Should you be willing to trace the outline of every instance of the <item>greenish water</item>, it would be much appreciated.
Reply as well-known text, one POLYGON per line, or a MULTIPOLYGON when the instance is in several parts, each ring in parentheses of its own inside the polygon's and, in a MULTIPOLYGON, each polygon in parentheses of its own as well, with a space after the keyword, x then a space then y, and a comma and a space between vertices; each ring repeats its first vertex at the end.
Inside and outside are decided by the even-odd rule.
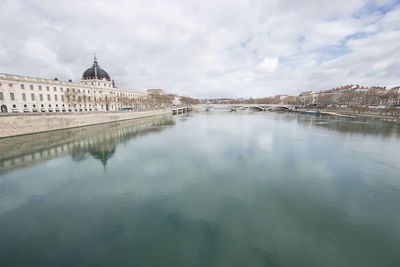
POLYGON ((211 112, 191 115, 187 117, 163 117, 97 126, 0 140, 0 266, 275 266, 400 266, 400 128, 398 124, 373 121, 356 121, 340 118, 278 113, 241 113, 211 112))

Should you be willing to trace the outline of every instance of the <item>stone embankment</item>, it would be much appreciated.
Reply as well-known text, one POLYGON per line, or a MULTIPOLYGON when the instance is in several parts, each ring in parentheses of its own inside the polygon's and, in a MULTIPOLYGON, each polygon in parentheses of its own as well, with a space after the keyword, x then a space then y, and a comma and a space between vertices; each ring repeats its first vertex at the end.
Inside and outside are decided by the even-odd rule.
POLYGON ((395 122, 400 122, 400 117, 386 115, 382 115, 374 113, 368 114, 362 114, 354 112, 342 111, 322 111, 321 114, 338 116, 340 117, 344 117, 358 119, 366 119, 379 120, 395 122))
POLYGON ((79 127, 100 124, 146 117, 162 115, 172 115, 172 111, 168 109, 164 110, 145 111, 137 112, 130 111, 112 112, 79 113, 77 113, 29 114, 14 114, 0 115, 0 138, 21 135, 43 132, 57 130, 79 127))
POLYGON ((330 115, 342 117, 352 118, 356 118, 356 116, 343 114, 338 113, 334 112, 322 111, 321 114, 326 115, 330 115))

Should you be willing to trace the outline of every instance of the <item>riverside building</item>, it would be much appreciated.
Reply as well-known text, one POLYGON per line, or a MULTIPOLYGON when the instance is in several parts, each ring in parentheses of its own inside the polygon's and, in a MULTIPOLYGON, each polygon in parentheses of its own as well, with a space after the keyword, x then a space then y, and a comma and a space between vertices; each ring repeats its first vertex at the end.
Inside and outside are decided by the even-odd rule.
POLYGON ((7 74, 0 74, 0 104, 1 112, 69 112, 98 111, 133 110, 146 109, 146 99, 149 93, 142 91, 116 88, 114 82, 106 71, 101 69, 95 55, 93 65, 84 72, 79 82, 65 81, 61 81, 56 78, 52 80, 50 79, 38 78, 7 74))

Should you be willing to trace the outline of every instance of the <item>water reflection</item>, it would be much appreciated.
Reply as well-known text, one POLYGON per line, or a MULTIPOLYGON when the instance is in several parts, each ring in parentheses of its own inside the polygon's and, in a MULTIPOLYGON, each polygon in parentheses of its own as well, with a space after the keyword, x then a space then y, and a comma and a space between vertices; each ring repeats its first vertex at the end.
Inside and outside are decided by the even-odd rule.
POLYGON ((300 125, 316 127, 321 127, 333 131, 348 134, 376 135, 389 136, 396 135, 400 135, 400 124, 396 122, 388 122, 379 120, 363 119, 356 119, 340 117, 330 116, 318 116, 298 114, 294 116, 289 115, 285 118, 295 118, 300 125))
POLYGON ((273 118, 273 120, 280 121, 290 121, 295 122, 299 125, 307 127, 323 128, 333 132, 348 134, 376 135, 387 136, 400 136, 400 122, 390 122, 386 121, 361 118, 357 119, 324 115, 318 116, 305 114, 291 113, 284 112, 280 113, 275 112, 273 113, 267 113, 266 115, 273 118))
POLYGON ((90 155, 102 162, 104 169, 109 159, 113 156, 118 145, 138 136, 153 132, 161 131, 166 126, 171 126, 175 125, 174 119, 170 116, 162 116, 158 117, 148 118, 98 125, 36 134, 1 139, 0 146, 0 175, 46 161, 69 155, 76 161, 81 161, 85 159, 90 155))
POLYGON ((259 266, 397 266, 400 259, 400 209, 400 171, 396 154, 400 145, 400 137, 388 138, 385 124, 369 127, 374 130, 362 132, 354 121, 283 113, 213 113, 209 112, 178 119, 173 128, 124 142, 123 133, 108 141, 118 127, 93 133, 97 141, 91 146, 77 143, 71 157, 59 158, 34 167, 2 175, 0 181, 0 266, 259 266), (350 132, 335 130, 335 126, 324 127, 329 124, 345 124, 350 132), (107 166, 105 172, 101 167, 100 161, 107 166))

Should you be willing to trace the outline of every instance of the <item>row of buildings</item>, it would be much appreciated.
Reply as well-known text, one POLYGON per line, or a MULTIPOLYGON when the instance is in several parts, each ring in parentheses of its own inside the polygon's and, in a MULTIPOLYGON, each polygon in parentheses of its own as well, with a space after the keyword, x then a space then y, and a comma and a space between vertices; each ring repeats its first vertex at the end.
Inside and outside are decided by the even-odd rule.
POLYGON ((310 91, 300 93, 296 100, 301 105, 314 105, 325 106, 329 105, 336 106, 357 106, 361 105, 372 106, 391 106, 400 105, 400 86, 392 88, 388 90, 384 87, 372 86, 374 87, 365 87, 357 85, 348 85, 339 87, 321 91, 320 92, 310 91))
POLYGON ((302 106, 319 106, 342 107, 365 106, 381 108, 391 106, 400 106, 400 86, 392 88, 388 91, 386 87, 365 87, 357 85, 347 85, 318 92, 314 91, 308 91, 300 93, 298 96, 282 95, 278 95, 270 97, 258 98, 243 98, 233 99, 229 98, 207 99, 200 100, 202 103, 223 104, 241 104, 245 103, 252 104, 280 104, 302 106))
POLYGON ((253 101, 274 104, 284 104, 308 106, 334 106, 338 107, 359 106, 374 106, 379 107, 396 106, 400 105, 400 86, 392 88, 388 91, 386 87, 380 87, 376 86, 372 87, 365 87, 357 85, 348 85, 321 91, 308 91, 300 93, 298 96, 280 95, 258 99, 254 99, 253 101))
MULTIPOLYGON (((152 108, 156 106, 163 106, 171 102, 171 98, 164 99, 151 97, 154 96, 167 95, 164 89, 151 89, 144 91, 117 88, 107 72, 100 67, 95 55, 93 65, 84 72, 79 82, 65 81, 61 81, 57 79, 46 79, 7 74, 0 74, 0 104, 1 112, 70 112, 95 111, 138 110, 152 108), (155 98, 159 102, 163 100, 159 103, 155 103, 155 98)), ((172 101, 180 102, 176 96, 172 101)))

